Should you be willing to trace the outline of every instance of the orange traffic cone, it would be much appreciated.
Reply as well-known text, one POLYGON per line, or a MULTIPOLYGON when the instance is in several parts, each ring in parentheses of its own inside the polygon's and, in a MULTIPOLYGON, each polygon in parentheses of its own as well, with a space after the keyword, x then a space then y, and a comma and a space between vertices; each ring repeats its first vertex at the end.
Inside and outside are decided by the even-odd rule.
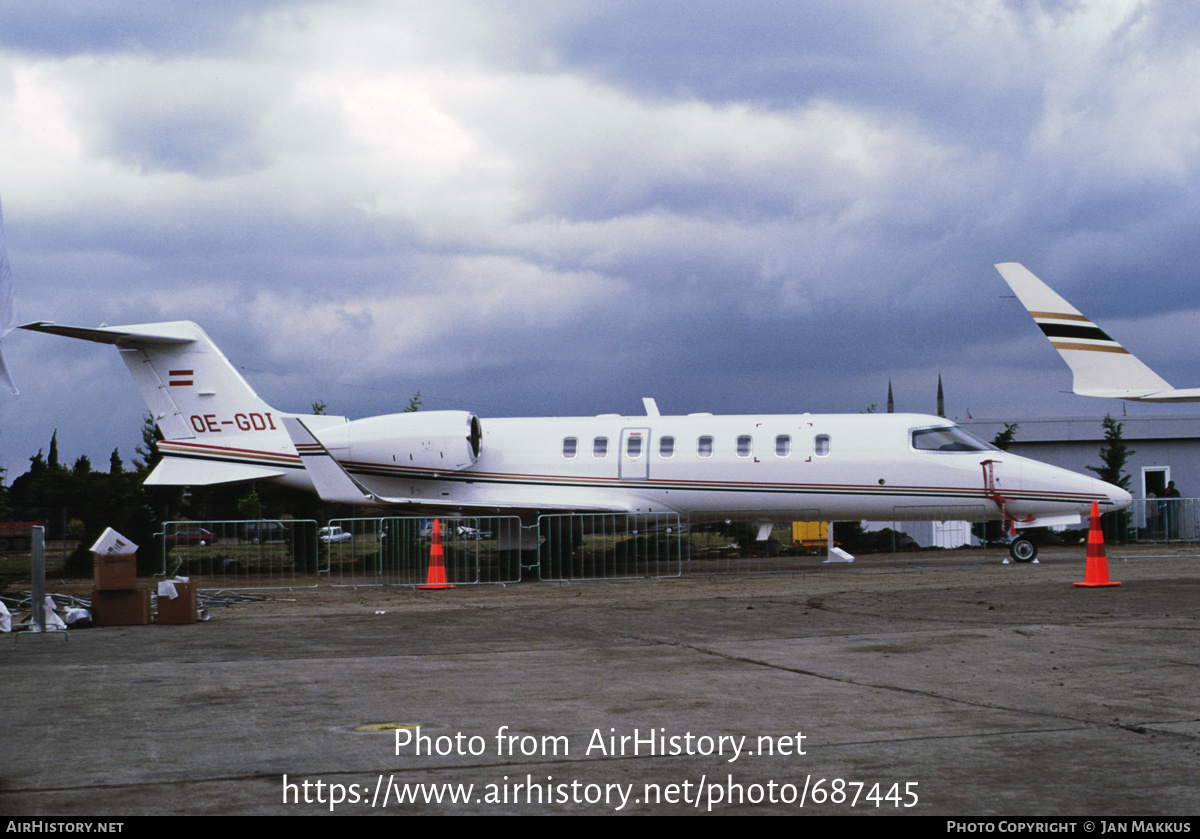
POLYGON ((1109 575, 1103 535, 1101 527, 1097 501, 1093 502, 1088 540, 1087 561, 1084 582, 1077 582, 1073 585, 1091 587, 1118 586, 1120 582, 1111 581, 1109 575))
POLYGON ((443 589, 454 588, 454 585, 448 584, 444 564, 440 520, 435 519, 432 526, 430 557, 426 584, 417 587, 423 589, 443 589))

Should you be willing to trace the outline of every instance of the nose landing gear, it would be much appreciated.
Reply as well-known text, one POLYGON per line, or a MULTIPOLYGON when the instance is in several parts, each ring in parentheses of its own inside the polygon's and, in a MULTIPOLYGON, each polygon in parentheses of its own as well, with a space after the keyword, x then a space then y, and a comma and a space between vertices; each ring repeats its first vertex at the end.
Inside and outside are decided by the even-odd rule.
POLYGON ((1010 543, 1010 554, 1013 560, 1019 563, 1025 563, 1033 561, 1037 556, 1038 551, 1037 547, 1031 540, 1024 536, 1020 536, 1010 543))

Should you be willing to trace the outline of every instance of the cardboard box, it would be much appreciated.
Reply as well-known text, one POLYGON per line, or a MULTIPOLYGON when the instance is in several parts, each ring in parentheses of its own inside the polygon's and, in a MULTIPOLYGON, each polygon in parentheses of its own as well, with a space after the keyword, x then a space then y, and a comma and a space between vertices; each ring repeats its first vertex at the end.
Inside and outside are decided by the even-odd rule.
POLYGON ((146 589, 113 591, 93 590, 91 594, 92 600, 92 613, 95 624, 99 626, 115 626, 148 625, 150 621, 150 591, 146 589))
POLYGON ((131 554, 136 553, 138 546, 111 528, 106 528, 91 549, 93 553, 108 554, 131 554))
POLYGON ((136 554, 110 554, 94 553, 95 589, 99 591, 109 591, 132 590, 137 588, 136 554))
POLYGON ((163 591, 167 583, 160 583, 157 599, 157 623, 177 625, 194 623, 198 621, 197 590, 194 582, 172 582, 177 595, 173 600, 163 591))

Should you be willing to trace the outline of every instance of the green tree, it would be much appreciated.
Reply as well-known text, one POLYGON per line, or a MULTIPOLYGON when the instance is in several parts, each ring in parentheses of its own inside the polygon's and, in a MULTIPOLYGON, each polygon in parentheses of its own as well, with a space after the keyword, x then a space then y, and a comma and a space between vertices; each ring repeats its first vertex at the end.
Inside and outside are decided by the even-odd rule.
POLYGON ((240 518, 253 520, 260 518, 262 506, 260 498, 256 490, 252 489, 249 493, 241 498, 237 503, 237 511, 240 518))
POLYGON ((405 413, 418 412, 422 403, 419 389, 410 399, 408 404, 404 410, 405 413))
POLYGON ((6 521, 11 519, 11 509, 9 499, 9 490, 4 480, 7 470, 0 467, 0 521, 6 521))
POLYGON ((159 433, 156 422, 151 414, 144 414, 142 429, 142 444, 134 450, 141 460, 134 460, 135 469, 140 472, 150 472, 158 463, 163 458, 156 445, 159 439, 159 433))
POLYGON ((1107 415, 1101 424, 1105 432, 1105 442, 1099 453, 1103 466, 1087 466, 1088 470, 1094 472, 1102 480, 1128 490, 1131 478, 1123 473, 1128 458, 1136 452, 1129 450, 1123 439, 1123 423, 1115 421, 1111 415, 1107 415))
POLYGON ((1015 440, 1015 435, 1019 427, 1019 423, 1005 423, 1005 427, 1003 431, 996 434, 992 441, 992 445, 1003 451, 1008 451, 1015 440))
POLYGON ((317 400, 312 403, 312 408, 311 413, 314 415, 326 415, 327 407, 328 407, 326 402, 319 400, 317 400))
MULTIPOLYGON (((132 472, 124 472, 131 486, 135 486, 139 497, 143 515, 143 526, 150 528, 151 534, 161 529, 162 523, 179 514, 184 496, 182 487, 167 485, 143 486, 150 472, 163 460, 157 444, 162 438, 154 418, 149 412, 143 416, 142 429, 142 444, 136 447, 132 472)), ((139 551, 139 568, 142 568, 142 557, 153 557, 152 550, 139 551)), ((138 544, 150 544, 145 541, 138 544)), ((136 538, 129 534, 136 542, 136 538)))
MULTIPOLYGON (((1088 470, 1093 472, 1102 480, 1128 491, 1130 487, 1131 477, 1123 472, 1128 459, 1136 452, 1128 448, 1123 439, 1123 423, 1117 422, 1111 415, 1107 415, 1102 422, 1105 433, 1105 442, 1099 451, 1102 466, 1087 466, 1088 470)), ((1123 540, 1127 537, 1129 517, 1126 510, 1104 514, 1101 518, 1105 538, 1123 540)))
MULTIPOLYGON (((152 564, 155 559, 153 535, 157 530, 141 482, 142 475, 122 471, 118 454, 114 451, 108 474, 96 471, 86 455, 79 456, 70 469, 57 462, 52 467, 40 451, 30 461, 30 471, 15 480, 8 492, 12 515, 22 521, 45 521, 50 538, 80 539, 78 549, 69 557, 64 569, 69 575, 86 576, 91 573, 92 562, 89 547, 105 527, 112 527, 140 545, 139 564, 145 574, 157 569, 152 564)), ((60 458, 56 433, 52 439, 54 459, 60 458)))

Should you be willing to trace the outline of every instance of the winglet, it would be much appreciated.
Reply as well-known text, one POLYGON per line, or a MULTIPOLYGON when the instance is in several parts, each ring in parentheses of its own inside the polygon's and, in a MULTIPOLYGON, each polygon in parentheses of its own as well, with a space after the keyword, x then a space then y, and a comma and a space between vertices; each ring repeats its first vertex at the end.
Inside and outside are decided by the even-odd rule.
POLYGON ((1169 384, 1019 263, 1001 263, 995 267, 1073 372, 1073 393, 1088 396, 1138 399, 1173 390, 1169 384))

